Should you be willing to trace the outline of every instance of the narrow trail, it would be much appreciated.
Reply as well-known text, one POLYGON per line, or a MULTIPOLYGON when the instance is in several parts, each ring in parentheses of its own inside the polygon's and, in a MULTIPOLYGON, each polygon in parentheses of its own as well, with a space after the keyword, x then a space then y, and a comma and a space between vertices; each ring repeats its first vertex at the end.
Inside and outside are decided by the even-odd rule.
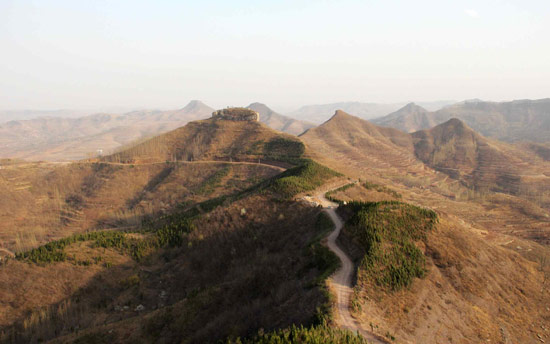
MULTIPOLYGON (((197 160, 193 161, 179 161, 169 162, 172 163, 183 165, 215 164, 245 165, 262 166, 274 169, 282 172, 287 170, 286 168, 279 166, 266 163, 257 162, 241 161, 234 161, 212 160, 197 160)), ((136 166, 159 165, 163 165, 167 163, 165 162, 134 163, 109 162, 103 161, 94 162, 88 161, 77 161, 73 162, 54 162, 50 164, 54 164, 67 165, 72 163, 81 164, 91 164, 98 163, 117 166, 129 166, 131 165, 136 166)))
POLYGON ((370 342, 378 344, 385 344, 389 342, 362 328, 358 321, 350 315, 350 300, 353 292, 352 287, 352 279, 354 271, 354 265, 349 257, 338 245, 336 241, 343 227, 343 221, 335 211, 339 204, 329 201, 325 196, 325 192, 320 192, 316 196, 324 210, 330 217, 334 224, 335 228, 328 237, 327 247, 337 255, 343 265, 331 276, 330 281, 331 289, 335 291, 337 300, 336 307, 337 314, 336 319, 337 326, 359 333, 370 342))

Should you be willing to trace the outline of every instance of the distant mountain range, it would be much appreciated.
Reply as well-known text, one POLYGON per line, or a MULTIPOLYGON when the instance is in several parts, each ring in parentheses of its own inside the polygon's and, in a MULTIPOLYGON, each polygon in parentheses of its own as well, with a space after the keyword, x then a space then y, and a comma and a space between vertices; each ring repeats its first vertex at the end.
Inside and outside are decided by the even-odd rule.
MULTIPOLYGON (((19 158, 31 160, 47 160, 54 161, 82 159, 90 155, 95 155, 99 152, 106 154, 126 145, 178 128, 192 121, 209 118, 214 109, 197 100, 193 100, 182 109, 169 111, 150 110, 134 111, 119 115, 102 113, 73 118, 64 112, 28 112, 28 114, 52 115, 30 119, 9 121, 0 125, 0 158, 19 158)), ((260 103, 254 103, 247 106, 251 109, 260 113, 260 121, 273 129, 292 134, 297 135, 314 126, 314 124, 289 118, 275 112, 265 105, 260 103)))
POLYGON ((0 111, 0 123, 17 120, 28 120, 37 118, 42 117, 64 117, 73 118, 86 116, 90 113, 82 110, 53 110, 49 111, 31 110, 25 110, 11 111, 0 111))
MULTIPOLYGON (((336 103, 304 106, 299 109, 286 114, 290 117, 319 124, 323 123, 331 117, 336 110, 341 110, 359 117, 363 119, 370 119, 386 115, 395 111, 404 106, 407 103, 396 103, 388 104, 355 102, 338 102, 336 103)), ((436 101, 432 102, 420 102, 419 104, 430 110, 435 111, 447 105, 455 103, 453 101, 436 101)))
POLYGON ((95 154, 99 149, 106 153, 129 143, 180 127, 191 121, 210 117, 213 109, 195 99, 182 109, 170 111, 135 111, 120 115, 108 114, 101 113, 77 118, 55 117, 42 117, 29 120, 11 121, 0 125, 0 156, 37 160, 71 160, 84 158, 89 154, 95 154))
MULTIPOLYGON (((274 111, 263 103, 253 103, 247 106, 260 114, 260 121, 273 129, 294 135, 299 135, 325 121, 338 109, 345 113, 352 113, 362 119, 394 111, 388 115, 370 120, 378 126, 393 128, 410 133, 431 128, 455 118, 460 119, 469 127, 484 136, 510 142, 526 142, 522 147, 536 154, 546 160, 550 160, 550 99, 532 100, 521 100, 509 102, 487 102, 475 99, 449 105, 446 101, 428 103, 391 104, 348 102, 320 105, 305 106, 287 116, 274 111)), ((122 114, 101 113, 78 117, 76 112, 65 111, 43 112, 24 111, 20 112, 9 112, 10 116, 24 116, 40 115, 41 117, 31 119, 10 121, 0 124, 0 158, 18 158, 30 160, 43 160, 56 161, 81 159, 100 152, 106 154, 125 146, 180 127, 191 121, 209 118, 214 109, 195 99, 182 109, 168 111, 152 110, 135 111, 122 114)))
POLYGON ((395 128, 407 132, 412 132, 429 128, 447 121, 452 118, 457 118, 465 122, 468 126, 486 136, 510 142, 521 141, 550 142, 550 99, 542 99, 540 100, 519 100, 508 102, 490 102, 478 100, 473 100, 457 103, 432 112, 418 105, 411 103, 391 114, 372 120, 378 125, 395 128))

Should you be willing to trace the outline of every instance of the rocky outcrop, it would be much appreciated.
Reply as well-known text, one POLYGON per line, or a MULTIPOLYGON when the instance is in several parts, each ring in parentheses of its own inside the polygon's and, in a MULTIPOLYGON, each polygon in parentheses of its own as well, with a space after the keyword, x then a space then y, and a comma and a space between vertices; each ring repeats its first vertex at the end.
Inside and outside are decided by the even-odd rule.
POLYGON ((214 111, 212 114, 212 118, 229 120, 236 121, 259 121, 259 113, 255 111, 245 108, 228 108, 220 110, 214 111))

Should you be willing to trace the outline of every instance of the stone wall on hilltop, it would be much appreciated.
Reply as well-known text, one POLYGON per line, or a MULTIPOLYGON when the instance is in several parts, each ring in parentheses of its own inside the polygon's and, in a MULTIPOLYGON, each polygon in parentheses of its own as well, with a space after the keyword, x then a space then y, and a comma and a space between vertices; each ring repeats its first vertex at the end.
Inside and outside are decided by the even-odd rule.
POLYGON ((212 113, 212 118, 224 119, 228 120, 239 121, 259 121, 259 113, 255 111, 245 108, 227 108, 225 109, 217 110, 212 113))

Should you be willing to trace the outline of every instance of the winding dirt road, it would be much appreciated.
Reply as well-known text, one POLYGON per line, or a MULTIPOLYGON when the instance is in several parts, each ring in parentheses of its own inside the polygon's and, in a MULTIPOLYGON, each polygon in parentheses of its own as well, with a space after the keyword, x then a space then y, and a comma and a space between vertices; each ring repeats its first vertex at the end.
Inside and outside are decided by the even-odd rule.
POLYGON ((342 262, 341 266, 331 277, 329 282, 332 290, 336 293, 337 307, 336 321, 339 327, 344 328, 359 333, 370 342, 380 344, 384 344, 388 342, 368 331, 362 328, 358 321, 352 317, 349 309, 351 296, 353 292, 352 287, 352 280, 354 269, 353 263, 346 253, 337 245, 336 240, 340 233, 343 226, 343 221, 335 210, 339 205, 326 199, 325 192, 317 193, 316 197, 321 205, 334 223, 335 228, 328 237, 327 245, 329 249, 335 253, 342 262))

